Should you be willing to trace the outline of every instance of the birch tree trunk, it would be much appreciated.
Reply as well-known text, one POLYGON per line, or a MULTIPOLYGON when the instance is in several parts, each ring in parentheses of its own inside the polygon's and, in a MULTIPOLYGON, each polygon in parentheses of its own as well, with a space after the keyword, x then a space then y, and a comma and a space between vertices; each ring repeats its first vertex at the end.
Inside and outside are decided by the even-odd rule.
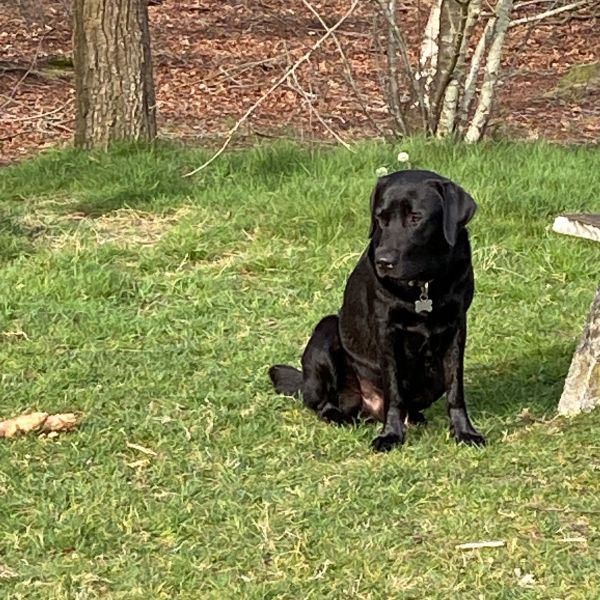
POLYGON ((495 26, 496 18, 492 17, 487 23, 474 51, 471 61, 469 72, 466 77, 464 85, 464 90, 461 102, 461 106, 458 117, 459 131, 463 132, 467 123, 467 119, 476 90, 477 78, 485 52, 491 41, 495 26))
POLYGON ((421 46, 420 65, 418 76, 422 80, 423 100, 426 110, 430 110, 431 100, 432 84, 437 71, 438 45, 438 40, 440 25, 440 13, 442 4, 442 0, 435 0, 430 12, 423 36, 423 41, 421 46))
POLYGON ((433 84, 433 93, 430 99, 431 111, 431 122, 430 127, 432 131, 436 132, 441 109, 442 100, 454 72, 459 55, 458 54, 465 28, 468 7, 467 3, 463 4, 455 0, 443 0, 441 4, 439 23, 438 46, 437 67, 433 84))
POLYGON ((498 79, 500 68, 502 51, 505 37, 510 21, 511 12, 513 7, 513 0, 499 0, 496 9, 496 19, 493 36, 487 57, 482 88, 480 94, 479 101, 473 117, 465 135, 465 142, 472 143, 480 140, 487 124, 492 108, 494 94, 498 79))
POLYGON ((156 115, 154 86, 152 72, 147 5, 146 0, 74 0, 74 28, 73 39, 77 110, 75 132, 75 146, 83 148, 100 147, 105 148, 114 140, 152 140, 156 135, 156 115))
MULTIPOLYGON (((408 132, 400 101, 399 84, 400 71, 398 67, 397 52, 397 42, 393 28, 388 25, 387 30, 387 37, 388 79, 388 95, 391 112, 397 127, 402 135, 406 135, 408 132)), ((396 0, 388 0, 387 10, 391 16, 396 14, 396 0)))
POLYGON ((461 93, 465 84, 466 72, 466 58, 471 34, 480 14, 481 0, 471 0, 467 8, 467 17, 462 31, 456 64, 444 93, 436 133, 438 137, 445 137, 454 133, 457 127, 457 123, 459 114, 458 110, 461 93))

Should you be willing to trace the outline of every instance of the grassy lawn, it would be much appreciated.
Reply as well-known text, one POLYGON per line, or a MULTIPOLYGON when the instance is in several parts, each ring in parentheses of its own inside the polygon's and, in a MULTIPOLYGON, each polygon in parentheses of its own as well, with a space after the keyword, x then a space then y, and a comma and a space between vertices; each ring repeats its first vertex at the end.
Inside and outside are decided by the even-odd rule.
POLYGON ((486 450, 457 447, 448 436, 443 401, 430 410, 428 426, 411 430, 404 449, 380 456, 369 449, 377 427, 337 428, 319 422, 298 404, 273 394, 265 370, 274 362, 296 363, 312 328, 321 316, 338 310, 345 280, 366 243, 369 196, 377 166, 393 167, 397 148, 366 144, 357 154, 276 146, 229 154, 193 179, 179 176, 206 157, 201 152, 170 147, 117 150, 108 155, 61 152, 0 171, 0 416, 7 417, 28 410, 84 412, 81 429, 52 440, 32 436, 0 442, 0 591, 10 600, 299 598, 442 599, 600 599, 600 411, 565 421, 554 416, 563 381, 598 280, 599 250, 593 243, 551 233, 552 217, 563 210, 600 210, 597 150, 555 148, 541 144, 459 147, 414 140, 405 144, 415 167, 434 169, 460 182, 480 203, 471 228, 478 291, 471 313, 465 383, 472 419, 489 440, 486 450), (457 543, 504 539, 505 547, 462 551, 457 543))

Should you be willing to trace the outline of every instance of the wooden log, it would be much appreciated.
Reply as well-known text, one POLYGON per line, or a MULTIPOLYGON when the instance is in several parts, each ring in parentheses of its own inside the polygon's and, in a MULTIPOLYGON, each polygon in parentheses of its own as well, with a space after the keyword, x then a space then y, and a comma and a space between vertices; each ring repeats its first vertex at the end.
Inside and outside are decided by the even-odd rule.
POLYGON ((583 411, 588 411, 600 404, 600 286, 599 286, 592 304, 583 333, 572 360, 558 408, 559 414, 566 415, 576 414, 583 411))
POLYGON ((592 240, 596 241, 600 241, 600 214, 567 214, 556 217, 552 228, 556 232, 592 240))

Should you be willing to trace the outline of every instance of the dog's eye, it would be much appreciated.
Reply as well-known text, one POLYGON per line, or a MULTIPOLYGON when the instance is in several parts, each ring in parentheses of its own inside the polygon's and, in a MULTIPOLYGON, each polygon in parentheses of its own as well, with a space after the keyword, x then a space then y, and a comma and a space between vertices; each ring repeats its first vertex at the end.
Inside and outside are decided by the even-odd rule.
POLYGON ((409 218, 409 222, 413 224, 419 223, 422 219, 422 215, 420 213, 416 213, 412 212, 414 213, 410 213, 409 218))

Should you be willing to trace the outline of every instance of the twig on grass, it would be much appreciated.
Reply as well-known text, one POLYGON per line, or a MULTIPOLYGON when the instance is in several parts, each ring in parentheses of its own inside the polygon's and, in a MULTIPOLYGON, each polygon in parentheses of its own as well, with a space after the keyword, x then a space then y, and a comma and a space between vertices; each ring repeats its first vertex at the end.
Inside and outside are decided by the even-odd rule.
POLYGON ((138 444, 129 442, 127 442, 126 445, 128 448, 136 450, 150 456, 157 456, 157 453, 155 451, 138 444))
POLYGON ((569 507, 565 507, 545 506, 539 504, 531 503, 524 506, 525 508, 537 511, 548 512, 558 512, 568 514, 600 514, 600 510, 586 509, 579 509, 581 508, 574 509, 569 507))
POLYGON ((214 162, 225 150, 229 145, 235 134, 246 121, 269 96, 280 86, 304 63, 308 60, 311 56, 335 31, 352 13, 358 4, 360 0, 354 0, 347 12, 299 59, 279 78, 275 82, 246 112, 235 124, 230 130, 227 138, 217 152, 203 164, 189 172, 183 175, 183 177, 189 177, 199 172, 214 162))
POLYGON ((504 547, 507 543, 503 540, 489 540, 491 541, 472 542, 464 543, 456 545, 456 549, 465 550, 477 549, 484 548, 491 548, 504 547))

